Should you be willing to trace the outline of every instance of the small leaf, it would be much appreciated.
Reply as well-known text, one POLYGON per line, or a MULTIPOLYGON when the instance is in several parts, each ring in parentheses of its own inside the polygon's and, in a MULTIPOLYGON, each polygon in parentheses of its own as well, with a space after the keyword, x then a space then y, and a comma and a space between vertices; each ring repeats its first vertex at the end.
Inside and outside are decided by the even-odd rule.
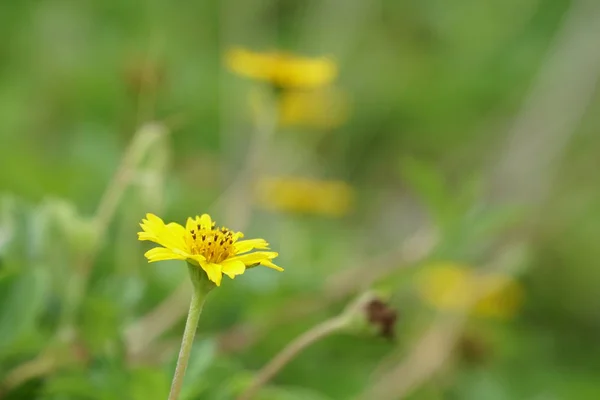
POLYGON ((7 350, 9 350, 14 341, 34 329, 36 320, 42 312, 48 290, 48 285, 50 281, 46 271, 40 268, 33 268, 17 274, 7 275, 0 279, 0 354, 7 350))

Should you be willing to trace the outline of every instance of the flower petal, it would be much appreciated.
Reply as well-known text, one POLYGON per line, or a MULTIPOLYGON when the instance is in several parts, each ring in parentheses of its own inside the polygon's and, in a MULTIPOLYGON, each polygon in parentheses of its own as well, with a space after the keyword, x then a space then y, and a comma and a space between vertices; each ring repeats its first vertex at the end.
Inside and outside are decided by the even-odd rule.
POLYGON ((283 270, 282 268, 277 266, 271 262, 272 259, 278 256, 278 252, 256 252, 252 253, 246 254, 230 258, 229 261, 241 261, 248 267, 252 267, 261 264, 268 267, 278 270, 283 270))
POLYGON ((203 214, 199 219, 199 223, 200 223, 202 229, 210 230, 212 227, 212 221, 211 217, 207 214, 203 214))
POLYGON ((183 233, 185 232, 183 227, 176 223, 170 223, 166 226, 162 219, 153 214, 148 213, 145 220, 144 218, 140 225, 143 231, 144 232, 138 232, 138 239, 142 241, 146 240, 154 242, 167 248, 176 249, 188 253, 188 247, 185 242, 183 233))
POLYGON ((252 239, 236 242, 234 245, 237 254, 241 253, 245 253, 253 249, 268 249, 269 244, 263 239, 252 239))
POLYGON ((206 262, 206 258, 204 256, 197 254, 193 254, 195 255, 188 255, 187 260, 187 261, 199 266, 204 262, 206 262))
POLYGON ((273 263, 269 260, 264 260, 260 262, 260 265, 262 265, 266 267, 274 269, 281 272, 282 271, 284 271, 284 269, 273 263))
POLYGON ((234 242, 238 240, 243 238, 244 236, 245 235, 241 232, 235 232, 233 235, 233 240, 234 242))
POLYGON ((156 237, 164 225, 164 222, 158 217, 153 214, 149 213, 146 215, 146 219, 143 219, 140 225, 144 232, 139 232, 138 235, 145 236, 150 239, 139 239, 142 240, 152 240, 151 237, 156 237), (147 235, 142 235, 144 233, 147 235))
POLYGON ((153 262, 167 260, 185 260, 187 255, 178 254, 169 249, 162 247, 156 247, 146 252, 144 255, 148 260, 149 262, 153 262))
POLYGON ((197 227, 195 220, 189 217, 188 217, 186 222, 185 231, 190 232, 193 230, 196 231, 197 227))
POLYGON ((203 270, 207 273, 208 278, 212 281, 218 286, 220 286, 222 278, 222 269, 221 265, 212 263, 202 262, 201 261, 201 266, 203 270))
POLYGON ((149 226, 157 228, 164 226, 164 224, 163 220, 159 217, 151 213, 147 213, 146 216, 147 222, 149 226))
POLYGON ((244 273, 246 268, 245 264, 239 260, 226 260, 221 263, 222 267, 222 272, 227 275, 232 279, 237 275, 240 275, 244 273))

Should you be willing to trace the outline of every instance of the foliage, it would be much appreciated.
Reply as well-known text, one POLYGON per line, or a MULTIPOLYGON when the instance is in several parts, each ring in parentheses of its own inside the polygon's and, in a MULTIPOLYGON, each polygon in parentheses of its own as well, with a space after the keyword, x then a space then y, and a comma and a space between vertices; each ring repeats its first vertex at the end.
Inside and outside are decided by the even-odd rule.
MULTIPOLYGON (((522 307, 514 317, 501 320, 473 314, 466 321, 446 363, 406 397, 413 399, 592 399, 600 397, 598 339, 600 332, 598 281, 600 193, 597 183, 600 119, 590 110, 544 172, 551 183, 549 191, 533 205, 495 199, 493 168, 509 147, 507 133, 545 62, 573 2, 565 0, 416 1, 211 1, 175 4, 166 0, 81 2, 52 0, 0 2, 0 153, 0 399, 162 400, 167 396, 187 307, 186 271, 179 261, 147 264, 142 254, 151 247, 137 241, 138 222, 150 211, 171 222, 208 211, 231 228, 269 241, 286 273, 258 269, 240 279, 228 280, 207 300, 181 399, 231 400, 244 390, 260 368, 300 333, 336 314, 362 290, 372 287, 387 292, 399 315, 394 341, 366 334, 346 333, 323 339, 292 360, 261 392, 260 400, 353 399, 374 383, 389 360, 402 361, 441 312, 419 296, 417 271, 440 262, 458 263, 479 273, 498 267, 518 281, 524 293, 522 307), (319 105, 341 98, 343 112, 332 123, 306 103, 296 103, 291 117, 267 135, 262 131, 272 123, 253 100, 257 91, 275 104, 298 93, 233 74, 224 62, 227 51, 240 46, 257 52, 279 50, 305 57, 330 56, 339 71, 319 105), (418 257, 380 258, 402 248, 417 251, 411 239, 423 230, 436 239, 430 250, 418 257), (261 182, 304 182, 281 201, 258 190, 261 182), (310 196, 327 182, 343 182, 335 197, 316 208, 310 196), (132 329, 167 301, 170 306, 141 331, 132 329), (311 113, 303 122, 301 109, 311 113)), ((320 95, 303 89, 296 101, 320 95)), ((597 110, 600 102, 597 94, 588 109, 597 110)))

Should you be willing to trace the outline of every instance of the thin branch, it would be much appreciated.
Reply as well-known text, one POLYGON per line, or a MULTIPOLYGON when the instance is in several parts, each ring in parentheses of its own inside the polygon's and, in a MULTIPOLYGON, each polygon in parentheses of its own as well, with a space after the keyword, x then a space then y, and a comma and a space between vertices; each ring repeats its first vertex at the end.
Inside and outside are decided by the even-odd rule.
MULTIPOLYGON (((377 370, 384 370, 373 385, 366 389, 357 399, 364 400, 376 399, 381 400, 397 400, 407 396, 433 376, 444 364, 449 357, 461 332, 470 312, 480 299, 499 289, 498 284, 492 285, 485 285, 477 288, 476 292, 469 298, 461 310, 451 314, 440 312, 426 331, 412 348, 408 356, 401 363, 394 362, 394 356, 383 361, 377 370)), ((484 280, 487 275, 501 273, 519 262, 522 258, 522 246, 517 243, 511 243, 500 249, 497 257, 479 273, 479 278, 484 280)))
MULTIPOLYGON (((427 229, 416 232, 406 240, 400 249, 390 251, 379 256, 358 260, 354 256, 351 265, 329 278, 325 285, 322 296, 302 296, 288 300, 276 310, 270 313, 267 320, 257 324, 242 323, 231 328, 219 336, 221 351, 240 351, 255 343, 278 326, 293 322, 326 308, 368 288, 375 282, 396 271, 414 264, 426 257, 436 244, 437 239, 435 234, 427 229)), ((145 358, 142 354, 152 346, 159 337, 185 316, 187 299, 181 287, 150 312, 134 322, 125 331, 125 339, 131 359, 145 358)))
POLYGON ((19 365, 7 373, 0 386, 0 399, 13 388, 18 386, 22 383, 34 378, 48 374, 60 365, 56 357, 51 357, 48 355, 44 354, 34 359, 26 362, 19 365))
POLYGON ((66 290, 70 291, 68 299, 69 303, 64 307, 66 315, 61 317, 61 322, 55 337, 37 357, 22 364, 9 371, 0 385, 6 392, 28 380, 50 373, 63 363, 47 350, 58 342, 63 343, 71 342, 75 337, 75 330, 72 325, 77 306, 85 293, 90 274, 96 255, 100 248, 107 229, 114 216, 118 205, 133 176, 135 169, 154 142, 167 133, 163 126, 157 123, 143 125, 135 134, 114 177, 109 184, 100 202, 94 217, 97 236, 95 245, 90 252, 81 258, 66 290))
POLYGON ((569 11, 529 94, 508 135, 507 147, 493 172, 493 192, 491 197, 495 202, 517 201, 536 205, 546 194, 551 183, 552 171, 556 168, 557 162, 577 128, 592 100, 598 83, 600 67, 600 9, 598 2, 583 0, 573 1, 569 11))
MULTIPOLYGON (((600 48, 596 45, 600 36, 600 8, 596 2, 581 0, 573 3, 534 87, 515 123, 510 135, 509 145, 495 172, 494 187, 494 198, 498 201, 523 201, 529 204, 536 204, 546 195, 554 173, 553 164, 564 150, 591 101, 598 81, 600 70, 600 48)), ((404 398, 434 375, 448 358, 463 325, 468 311, 468 307, 462 313, 450 318, 440 316, 417 343, 405 361, 390 369, 372 386, 361 395, 361 399, 391 400, 404 398)))
POLYGON ((277 374, 280 370, 297 356, 301 352, 312 344, 342 329, 347 323, 345 316, 338 316, 317 325, 307 331, 291 342, 264 367, 259 371, 251 385, 247 388, 243 394, 238 397, 238 400, 249 400, 253 398, 259 390, 277 374))
POLYGON ((159 123, 148 123, 141 126, 134 135, 123 157, 122 161, 113 178, 110 182, 101 199, 95 213, 95 218, 97 232, 99 237, 103 238, 105 232, 113 218, 121 199, 130 183, 137 167, 147 153, 148 149, 161 137, 165 136, 168 132, 165 126, 159 123))

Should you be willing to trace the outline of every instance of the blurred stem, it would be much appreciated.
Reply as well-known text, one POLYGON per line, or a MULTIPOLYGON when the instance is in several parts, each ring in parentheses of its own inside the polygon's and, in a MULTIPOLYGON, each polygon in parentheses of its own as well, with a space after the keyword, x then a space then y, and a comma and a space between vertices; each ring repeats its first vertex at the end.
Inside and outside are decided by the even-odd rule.
POLYGON ((13 388, 28 380, 47 373, 57 366, 59 360, 48 356, 45 353, 44 355, 22 364, 7 373, 0 385, 0 398, 2 398, 4 394, 13 388))
POLYGON ((269 147, 269 143, 277 131, 279 119, 279 93, 270 91, 257 92, 257 99, 258 105, 253 137, 249 144, 244 164, 239 174, 224 195, 223 199, 226 210, 226 224, 232 226, 243 227, 247 225, 251 215, 253 185, 261 172, 260 163, 263 159, 269 147))
MULTIPOLYGON (((94 216, 96 232, 96 242, 91 250, 76 262, 77 266, 65 288, 66 293, 65 302, 62 313, 59 317, 59 325, 54 339, 47 344, 46 349, 56 345, 71 342, 75 335, 74 321, 87 288, 87 284, 93 263, 109 225, 113 218, 119 204, 134 175, 135 170, 153 144, 167 133, 167 128, 161 123, 149 123, 142 126, 136 131, 115 175, 104 192, 94 216)), ((0 379, 0 386, 7 391, 30 379, 50 373, 58 366, 64 363, 55 356, 43 351, 41 355, 16 367, 7 373, 5 378, 0 379)))
POLYGON ((313 327, 291 342, 264 367, 259 371, 251 385, 238 398, 238 400, 249 400, 253 398, 260 389, 275 376, 278 372, 301 352, 312 344, 341 330, 348 324, 349 318, 344 314, 325 321, 313 327))
MULTIPOLYGON (((262 336, 281 325, 298 320, 321 310, 371 286, 375 281, 383 279, 398 270, 412 266, 428 256, 437 242, 436 233, 428 230, 416 231, 399 249, 393 249, 377 256, 371 256, 369 260, 355 257, 348 260, 346 268, 339 273, 334 274, 328 279, 323 295, 318 297, 304 295, 287 300, 258 324, 242 323, 221 334, 220 338, 222 346, 221 351, 239 351, 250 346, 262 336), (244 341, 238 340, 239 332, 244 332, 244 341)), ((186 287, 180 287, 154 309, 126 328, 127 348, 131 359, 143 358, 156 339, 184 317, 184 311, 180 311, 185 305, 189 296, 186 287)))
POLYGON ((166 131, 166 127, 158 123, 147 123, 140 127, 134 135, 130 144, 114 177, 105 191, 101 199, 95 214, 96 229, 100 241, 106 230, 116 211, 118 205, 126 189, 129 185, 136 168, 139 165, 151 146, 156 140, 165 135, 166 131))
POLYGON ((160 123, 147 123, 139 128, 134 135, 124 155, 118 170, 106 189, 98 205, 94 218, 97 242, 93 249, 80 260, 78 270, 72 278, 67 288, 67 303, 65 307, 66 312, 61 318, 61 325, 59 329, 59 335, 63 335, 60 331, 71 331, 76 312, 86 291, 88 279, 97 253, 104 238, 106 232, 116 212, 118 206, 135 173, 136 169, 150 148, 158 139, 166 134, 166 128, 160 123))
POLYGON ((196 330, 206 297, 210 291, 215 285, 207 279, 206 273, 199 267, 192 265, 188 265, 189 272, 194 288, 192 295, 181 346, 171 387, 168 400, 177 400, 181 391, 185 374, 192 348, 196 330))

